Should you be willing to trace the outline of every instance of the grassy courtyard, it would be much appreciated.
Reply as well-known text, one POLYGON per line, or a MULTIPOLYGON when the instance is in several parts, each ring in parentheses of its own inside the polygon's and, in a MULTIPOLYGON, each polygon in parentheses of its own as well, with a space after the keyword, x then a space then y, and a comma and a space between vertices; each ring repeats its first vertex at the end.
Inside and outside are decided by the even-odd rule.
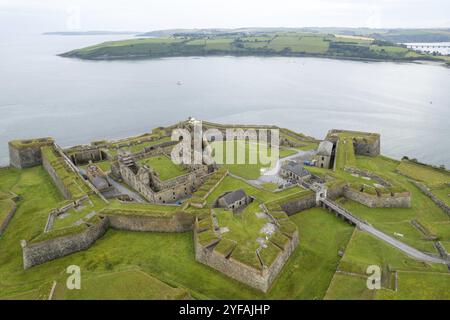
POLYGON ((245 179, 254 180, 260 177, 263 169, 267 169, 274 165, 279 158, 284 158, 298 152, 295 149, 282 147, 280 148, 277 156, 272 155, 272 149, 265 144, 245 141, 230 141, 222 142, 217 141, 210 144, 212 145, 215 162, 222 164, 232 173, 245 179), (272 162, 272 156, 274 157, 272 162))
POLYGON ((161 180, 165 181, 188 173, 188 171, 180 165, 174 164, 172 160, 168 156, 162 155, 146 158, 139 161, 140 165, 145 165, 153 169, 159 176, 161 180))

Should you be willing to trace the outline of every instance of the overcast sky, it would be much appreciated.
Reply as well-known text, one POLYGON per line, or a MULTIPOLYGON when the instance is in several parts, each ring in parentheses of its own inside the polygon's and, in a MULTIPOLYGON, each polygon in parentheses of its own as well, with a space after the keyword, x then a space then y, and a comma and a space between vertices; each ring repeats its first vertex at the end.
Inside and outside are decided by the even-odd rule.
POLYGON ((240 27, 290 27, 325 26, 373 27, 377 28, 388 27, 450 27, 450 0, 444 0, 0 0, 0 26, 3 32, 10 29, 19 32, 31 32, 77 30, 125 30, 148 31, 157 29, 178 28, 240 27))

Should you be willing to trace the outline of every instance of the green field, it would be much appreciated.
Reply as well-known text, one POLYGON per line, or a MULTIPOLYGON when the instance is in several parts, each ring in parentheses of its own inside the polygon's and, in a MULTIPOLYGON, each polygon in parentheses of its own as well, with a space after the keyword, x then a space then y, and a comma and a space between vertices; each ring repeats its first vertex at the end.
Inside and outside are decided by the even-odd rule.
POLYGON ((440 185, 446 183, 450 183, 450 172, 447 170, 433 168, 426 165, 419 164, 408 160, 403 160, 397 168, 400 173, 413 179, 424 183, 429 186, 433 186, 440 185))
POLYGON ((130 299, 135 300, 156 300, 188 299, 189 295, 184 289, 174 288, 142 271, 138 269, 134 270, 128 270, 101 274, 96 276, 92 276, 82 279, 81 290, 68 290, 64 283, 58 283, 54 293, 53 300, 112 300, 126 300, 130 299))

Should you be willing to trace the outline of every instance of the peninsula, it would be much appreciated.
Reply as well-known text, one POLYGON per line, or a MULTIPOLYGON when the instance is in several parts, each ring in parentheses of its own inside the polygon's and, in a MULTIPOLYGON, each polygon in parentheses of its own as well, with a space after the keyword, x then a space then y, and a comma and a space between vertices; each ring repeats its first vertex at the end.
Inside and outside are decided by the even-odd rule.
MULTIPOLYGON (((366 36, 299 31, 249 30, 232 29, 227 31, 180 31, 176 33, 170 32, 165 33, 159 32, 157 37, 146 37, 107 42, 75 50, 61 54, 62 57, 67 57, 94 60, 137 59, 188 56, 217 56, 221 55, 244 56, 253 56, 324 57, 342 59, 353 59, 383 61, 444 60, 445 57, 419 53, 412 50, 403 45, 366 36)), ((152 33, 143 35, 152 36, 152 33)))

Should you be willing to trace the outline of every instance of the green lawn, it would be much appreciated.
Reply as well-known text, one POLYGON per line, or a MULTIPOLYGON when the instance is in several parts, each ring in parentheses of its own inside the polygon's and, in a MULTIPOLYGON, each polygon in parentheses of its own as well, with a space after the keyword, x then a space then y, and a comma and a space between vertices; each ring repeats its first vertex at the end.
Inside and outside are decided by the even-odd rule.
POLYGON ((450 185, 446 186, 443 186, 432 188, 431 192, 438 198, 445 203, 450 206, 450 185))
POLYGON ((428 166, 415 163, 407 160, 403 160, 397 168, 399 172, 413 179, 424 183, 430 186, 440 185, 446 183, 450 183, 450 172, 446 170, 441 170, 433 168, 428 166))
POLYGON ((114 300, 118 299, 122 300, 126 300, 130 299, 135 300, 161 300, 184 299, 189 298, 189 294, 184 289, 174 288, 142 271, 138 269, 133 270, 104 273, 99 275, 82 278, 81 286, 81 290, 68 290, 65 285, 65 282, 58 283, 52 300, 87 300, 114 300))
POLYGON ((257 212, 261 212, 257 203, 253 202, 238 214, 234 214, 233 212, 220 209, 214 209, 217 216, 217 220, 220 227, 226 227, 230 230, 223 234, 223 238, 232 240, 237 242, 236 247, 232 254, 232 257, 244 263, 247 263, 259 269, 261 268, 260 264, 256 255, 256 249, 260 246, 256 240, 259 237, 265 237, 260 232, 261 228, 270 220, 258 218, 255 214, 257 212))
POLYGON ((344 136, 340 137, 337 149, 336 160, 336 168, 340 170, 342 170, 346 167, 355 167, 356 165, 355 153, 352 140, 351 137, 342 137, 344 136))
POLYGON ((222 164, 232 173, 243 178, 253 180, 259 178, 262 174, 262 169, 267 169, 275 164, 278 159, 286 157, 295 154, 297 151, 289 148, 280 148, 277 156, 274 155, 273 161, 271 161, 272 153, 271 148, 267 148, 267 144, 256 143, 245 141, 230 141, 222 142, 217 141, 210 144, 213 149, 214 158, 217 163, 222 164))
POLYGON ((399 272, 398 279, 398 291, 396 292, 389 290, 382 290, 377 292, 376 299, 421 300, 450 300, 450 273, 410 272, 399 272))
POLYGON ((146 165, 151 168, 157 173, 158 173, 161 180, 165 181, 188 173, 188 171, 181 166, 174 164, 172 160, 168 157, 164 155, 159 155, 161 156, 156 156, 148 158, 144 158, 138 162, 142 165, 146 165))
POLYGON ((55 218, 52 230, 56 230, 74 226, 77 222, 82 221, 86 222, 89 218, 88 214, 89 215, 94 213, 98 213, 105 205, 105 203, 96 197, 91 196, 89 201, 84 202, 81 207, 75 209, 71 209, 64 213, 64 215, 61 215, 55 218))
POLYGON ((269 294, 269 298, 278 299, 322 299, 325 295, 327 289, 339 263, 338 251, 346 247, 354 228, 326 211, 318 208, 313 208, 289 217, 296 224, 299 231, 300 238, 300 242, 298 247, 291 256, 269 294))
POLYGON ((290 188, 276 193, 261 189, 256 188, 245 182, 239 179, 234 178, 228 175, 217 188, 211 193, 207 199, 207 203, 211 204, 221 195, 225 192, 234 190, 239 189, 243 189, 247 194, 247 195, 256 197, 257 201, 266 202, 282 198, 286 196, 291 195, 298 192, 303 190, 297 187, 290 188))
POLYGON ((361 276, 338 273, 336 273, 333 278, 329 288, 328 288, 326 296, 323 298, 326 300, 369 300, 373 299, 375 295, 375 291, 369 290, 366 283, 367 279, 365 276, 361 276))

